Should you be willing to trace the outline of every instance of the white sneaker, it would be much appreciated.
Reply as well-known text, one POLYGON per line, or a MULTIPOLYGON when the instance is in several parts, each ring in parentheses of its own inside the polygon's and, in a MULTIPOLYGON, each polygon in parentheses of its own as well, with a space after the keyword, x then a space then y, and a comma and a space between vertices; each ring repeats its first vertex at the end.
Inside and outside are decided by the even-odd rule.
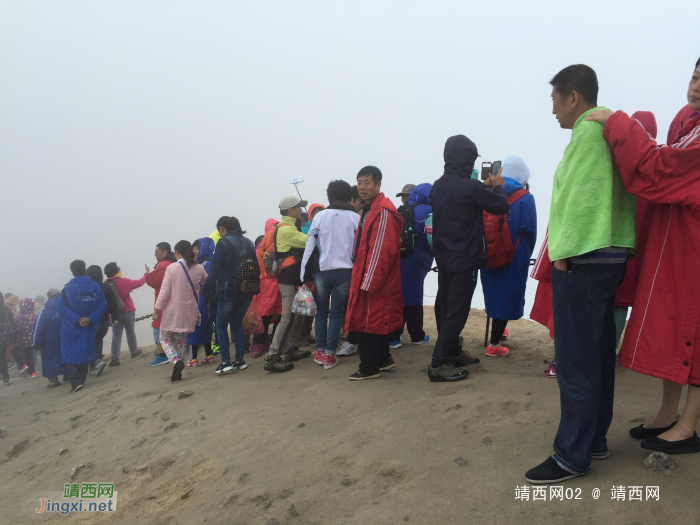
POLYGON ((336 356, 348 356, 358 352, 358 345, 346 341, 341 345, 341 349, 337 352, 336 356))

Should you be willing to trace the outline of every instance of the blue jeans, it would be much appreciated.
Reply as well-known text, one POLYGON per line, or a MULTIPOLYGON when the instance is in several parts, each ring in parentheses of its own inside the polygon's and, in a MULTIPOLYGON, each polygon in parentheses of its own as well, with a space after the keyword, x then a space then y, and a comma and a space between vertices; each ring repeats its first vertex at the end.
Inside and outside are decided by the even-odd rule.
POLYGON ((314 283, 316 290, 317 313, 315 319, 316 350, 323 350, 326 355, 335 355, 341 329, 342 319, 349 293, 352 269, 339 269, 320 272, 314 275, 314 283))
POLYGON ((216 321, 216 331, 220 350, 221 362, 225 363, 230 361, 230 343, 228 333, 228 328, 229 322, 236 350, 235 361, 239 361, 243 360, 245 347, 245 336, 242 322, 253 298, 252 294, 232 294, 234 298, 223 301, 219 301, 217 306, 216 321))
POLYGON ((624 278, 625 264, 574 264, 570 263, 567 272, 553 268, 552 277, 553 310, 556 374, 560 392, 561 414, 560 422, 554 442, 554 458, 562 469, 580 475, 588 474, 591 469, 591 453, 602 454, 608 452, 606 435, 612 420, 616 357, 614 303, 616 290, 624 278))

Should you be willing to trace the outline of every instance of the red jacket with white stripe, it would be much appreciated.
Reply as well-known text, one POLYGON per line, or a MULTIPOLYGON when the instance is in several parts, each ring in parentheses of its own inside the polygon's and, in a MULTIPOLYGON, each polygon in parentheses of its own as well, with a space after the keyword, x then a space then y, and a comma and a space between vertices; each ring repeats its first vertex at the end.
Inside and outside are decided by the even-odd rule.
POLYGON ((642 228, 638 250, 640 261, 637 291, 620 358, 622 365, 638 372, 682 384, 700 384, 700 278, 696 269, 700 256, 700 114, 696 112, 682 122, 682 126, 672 135, 669 131, 668 146, 658 146, 637 121, 618 111, 610 117, 604 129, 604 136, 611 146, 619 173, 628 191, 650 201, 642 228))
POLYGON ((364 224, 360 221, 355 240, 355 253, 346 319, 346 331, 354 331, 386 335, 400 328, 403 323, 403 306, 400 267, 400 231, 403 221, 392 202, 381 193, 364 212, 364 224))

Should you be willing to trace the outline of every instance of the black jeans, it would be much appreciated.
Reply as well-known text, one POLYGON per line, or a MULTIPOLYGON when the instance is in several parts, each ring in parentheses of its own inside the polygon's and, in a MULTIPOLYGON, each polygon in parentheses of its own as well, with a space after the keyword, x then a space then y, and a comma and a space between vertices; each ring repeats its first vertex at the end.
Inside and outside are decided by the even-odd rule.
POLYGON ((85 382, 87 376, 89 363, 83 363, 81 364, 66 364, 67 372, 66 374, 70 380, 72 386, 85 382))
POLYGON ((375 334, 360 332, 355 332, 357 341, 360 358, 359 372, 372 375, 379 373, 379 368, 385 361, 391 357, 389 345, 389 339, 388 335, 375 334))
POLYGON ((500 343, 500 339, 503 335, 507 326, 508 320, 492 319, 492 330, 491 334, 490 343, 492 346, 496 346, 500 343))
POLYGON ((33 359, 33 351, 31 347, 21 347, 15 346, 11 352, 13 356, 17 362, 18 366, 18 372, 25 364, 28 368, 28 374, 31 374, 35 372, 34 364, 33 359))
POLYGON ((478 270, 464 272, 452 272, 438 271, 438 289, 435 306, 435 310, 438 333, 438 337, 432 358, 431 367, 436 368, 447 362, 452 358, 457 356, 461 350, 459 343, 459 337, 466 324, 471 307, 471 303, 477 280, 478 270))
POLYGON ((102 360, 103 356, 103 345, 104 339, 109 329, 109 319, 100 321, 97 328, 95 343, 95 359, 90 362, 90 370, 94 369, 96 364, 98 360, 102 360))
POLYGON ((3 380, 9 380, 9 374, 7 366, 6 355, 7 346, 0 346, 0 373, 2 376, 3 380))
POLYGON ((199 347, 203 345, 205 352, 205 357, 208 357, 212 355, 212 347, 211 343, 201 345, 197 344, 191 344, 192 359, 197 359, 198 351, 199 347))
MULTIPOLYGON (((423 329, 423 305, 416 305, 414 306, 404 306, 403 315, 404 325, 406 326, 412 342, 418 342, 423 341, 425 337, 425 333, 423 329)), ((389 341, 399 341, 403 331, 403 325, 401 328, 389 334, 389 341)))
POLYGON ((359 344, 358 343, 357 336, 357 332, 351 331, 347 333, 347 341, 352 344, 355 345, 359 344))

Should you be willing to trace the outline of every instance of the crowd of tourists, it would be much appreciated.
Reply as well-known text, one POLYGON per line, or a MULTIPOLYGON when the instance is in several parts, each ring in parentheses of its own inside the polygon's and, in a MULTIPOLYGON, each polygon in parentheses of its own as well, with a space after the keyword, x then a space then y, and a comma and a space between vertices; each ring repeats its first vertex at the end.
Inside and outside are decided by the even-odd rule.
MULTIPOLYGON (((5 384, 10 384, 7 359, 14 358, 19 376, 36 377, 37 351, 41 351, 41 371, 53 389, 70 380, 71 392, 81 391, 89 375, 99 376, 107 366, 120 366, 123 331, 132 359, 141 355, 136 338, 132 291, 146 284, 155 290, 151 319, 157 355, 151 365, 172 364, 171 382, 180 380, 185 369, 218 362, 214 372, 219 375, 248 368, 245 358, 264 357, 263 370, 274 374, 292 371, 296 362, 309 358, 326 370, 336 369, 343 357, 359 353, 359 368, 348 375, 354 381, 373 379, 397 367, 391 352, 406 343, 424 345, 436 338, 426 376, 434 383, 466 380, 470 366, 481 361, 464 348, 463 333, 479 274, 492 327, 485 355, 497 359, 508 354, 508 322, 523 317, 529 267, 537 239, 536 204, 530 189, 530 171, 524 159, 511 154, 491 173, 475 169, 479 148, 465 135, 455 135, 444 143, 444 174, 432 183, 406 184, 397 195, 398 207, 382 192, 383 176, 379 168, 367 165, 358 171, 354 186, 343 180, 331 180, 326 189, 328 204, 311 204, 292 194, 279 200, 279 217, 267 220, 264 235, 250 241, 236 216, 221 216, 213 233, 194 241, 162 242, 155 246, 156 265, 137 280, 124 277, 116 261, 102 267, 75 260, 69 265, 73 278, 61 289, 49 290, 46 301, 5 294, 0 313, 0 370, 5 384), (435 263, 439 286, 435 302, 437 334, 426 334, 423 323, 424 280, 435 263), (104 362, 103 339, 112 326, 111 360, 104 362)), ((649 111, 629 115, 597 105, 598 79, 591 67, 573 64, 551 79, 553 112, 562 128, 573 132, 555 173, 547 234, 531 275, 539 282, 531 318, 547 326, 554 341, 555 359, 544 375, 558 379, 562 417, 554 440, 554 454, 525 474, 530 483, 554 483, 590 473, 592 461, 608 458, 607 433, 612 420, 616 349, 626 325, 619 361, 622 366, 663 380, 663 396, 657 416, 629 432, 645 448, 673 454, 700 452, 696 428, 700 418, 700 311, 700 280, 690 277, 687 263, 700 256, 700 59, 691 76, 686 105, 673 120, 665 146, 656 143, 656 120, 649 111), (687 403, 679 420, 677 414, 683 386, 688 385, 687 403)))

